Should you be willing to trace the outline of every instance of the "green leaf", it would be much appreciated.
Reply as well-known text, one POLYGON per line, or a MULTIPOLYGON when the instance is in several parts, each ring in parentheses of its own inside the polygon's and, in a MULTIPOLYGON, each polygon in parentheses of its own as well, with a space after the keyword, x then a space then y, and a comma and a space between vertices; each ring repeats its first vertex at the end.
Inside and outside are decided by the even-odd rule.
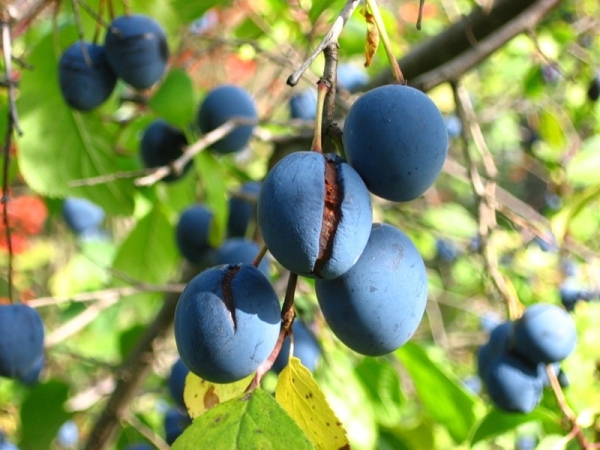
POLYGON ((537 421, 548 423, 555 425, 560 425, 560 418, 553 413, 549 411, 538 408, 528 414, 514 413, 503 412, 495 407, 485 416, 477 426, 471 438, 471 446, 483 440, 490 439, 515 429, 522 424, 530 422, 537 421))
POLYGON ((223 170, 221 165, 214 155, 205 150, 196 156, 195 161, 195 166, 198 172, 198 176, 202 184, 204 192, 204 203, 213 212, 213 219, 209 236, 209 242, 214 247, 219 247, 221 243, 225 238, 229 211, 228 210, 228 204, 226 186, 224 182, 223 170))
POLYGON ((50 381, 43 384, 39 384, 33 387, 21 405, 20 417, 21 423, 21 440, 18 447, 22 450, 30 450, 47 449, 51 448, 51 443, 61 425, 70 417, 69 413, 65 411, 64 404, 68 396, 68 386, 64 383, 57 381, 50 381))
POLYGON ((356 373, 363 384, 370 397, 370 401, 373 406, 379 423, 385 426, 392 427, 401 422, 401 406, 404 400, 400 388, 400 379, 398 374, 388 359, 364 358, 356 368, 356 373))
POLYGON ((204 13, 213 7, 218 6, 228 6, 232 1, 216 0, 205 0, 201 1, 181 0, 174 0, 172 3, 174 8, 178 13, 183 22, 188 23, 200 18, 204 13))
POLYGON ((192 81, 184 70, 175 68, 170 71, 156 92, 149 101, 149 106, 160 116, 165 120, 175 126, 182 128, 186 127, 193 122, 196 105, 193 88, 192 81))
POLYGON ((554 113, 546 109, 540 113, 540 123, 539 132, 542 139, 548 143, 553 148, 562 150, 566 143, 566 137, 561 125, 561 123, 554 113))
POLYGON ((587 189, 571 198, 567 205, 552 219, 551 224, 553 232, 559 243, 562 242, 569 229, 572 220, 591 202, 599 198, 600 198, 600 184, 588 187, 587 189))
MULTIPOLYGON (((58 61, 60 48, 66 48, 65 44, 55 46, 52 35, 48 35, 35 46, 28 61, 35 69, 24 71, 20 85, 20 97, 18 107, 22 117, 21 124, 23 135, 18 141, 20 170, 30 188, 45 195, 53 197, 78 196, 87 198, 102 206, 108 213, 129 215, 133 210, 134 187, 131 180, 117 180, 91 186, 72 188, 69 182, 113 173, 119 170, 113 148, 113 136, 97 111, 83 113, 70 109, 62 99, 58 83, 58 61)), ((75 38, 65 31, 59 35, 60 41, 74 42, 75 38)))
POLYGON ((424 218, 428 225, 434 228, 445 235, 467 238, 471 238, 477 233, 477 222, 469 211, 464 207, 456 203, 447 203, 435 208, 427 209, 424 215, 424 218))
POLYGON ((459 380, 450 375, 437 364, 431 360, 423 348, 416 344, 409 342, 399 349, 396 354, 410 375, 418 395, 421 401, 431 416, 447 428, 453 439, 458 443, 464 442, 468 437, 470 431, 476 420, 477 398, 467 393, 462 386, 459 380))
POLYGON ((314 448, 302 431, 270 394, 260 388, 216 406, 197 418, 193 422, 175 442, 172 447, 173 450, 195 450, 200 448, 225 450, 242 448, 255 449, 278 449, 285 450, 292 449, 297 450, 314 448))
POLYGON ((125 273, 136 280, 153 283, 165 283, 171 276, 179 259, 175 243, 175 233, 174 228, 169 221, 162 205, 158 202, 150 212, 140 220, 120 248, 113 265, 114 269, 125 273))
POLYGON ((597 149, 600 148, 600 135, 594 135, 583 142, 579 151, 569 163, 566 169, 567 180, 579 186, 588 186, 596 184, 599 181, 597 175, 600 171, 600 154, 597 149))

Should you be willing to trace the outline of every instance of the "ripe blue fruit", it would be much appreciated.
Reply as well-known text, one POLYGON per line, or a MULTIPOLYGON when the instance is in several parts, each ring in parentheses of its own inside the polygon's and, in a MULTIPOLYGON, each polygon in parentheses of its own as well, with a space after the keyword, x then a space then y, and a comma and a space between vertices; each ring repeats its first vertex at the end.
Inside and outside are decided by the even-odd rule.
POLYGON ((362 95, 351 107, 344 124, 343 142, 346 156, 349 162, 358 172, 371 192, 388 200, 402 202, 413 200, 423 194, 433 183, 439 175, 447 155, 448 135, 444 120, 436 105, 422 92, 411 87, 400 85, 384 85, 376 88, 362 95))
POLYGON ((106 57, 114 72, 127 83, 138 89, 147 89, 156 83, 162 76, 166 68, 169 54, 165 33, 160 24, 148 16, 136 14, 132 14, 118 17, 112 21, 106 34, 105 41, 106 57))
POLYGON ((10 305, 0 305, 0 341, 0 376, 16 379, 20 379, 30 374, 43 355, 44 335, 43 321, 36 310, 24 304, 12 304, 10 305))
POLYGON ((509 321, 505 321, 494 328, 491 332, 488 342, 479 349, 477 355, 478 374, 483 379, 485 379, 489 371, 491 365, 494 360, 510 351, 513 340, 513 322, 509 321))
POLYGON ((186 409, 184 398, 185 383, 189 370, 180 357, 172 366, 168 381, 168 385, 171 396, 178 406, 184 409, 186 409))
POLYGON ((451 263, 457 258, 459 254, 459 250, 457 246, 452 242, 442 238, 436 238, 436 258, 442 262, 447 263, 451 263))
POLYGON ((407 342, 416 330, 424 314, 427 298, 428 287, 426 270, 422 257, 410 239, 399 229, 387 224, 374 224, 367 244, 358 261, 344 274, 337 278, 330 280, 317 279, 315 283, 316 294, 325 319, 333 332, 345 345, 357 352, 365 355, 374 356, 386 354, 395 350, 407 342))
POLYGON ((56 441, 61 447, 72 448, 76 447, 79 441, 79 429, 76 423, 72 420, 68 420, 60 427, 57 433, 56 441))
POLYGON ((81 111, 89 111, 99 106, 110 96, 116 84, 117 77, 107 62, 104 47, 86 42, 76 42, 65 50, 59 61, 58 71, 59 84, 62 96, 66 102, 71 108, 81 111), (89 65, 84 53, 84 47, 89 57, 89 65))
POLYGON ((538 303, 529 307, 522 316, 515 322, 514 331, 514 350, 533 364, 543 363, 548 364, 561 361, 571 354, 575 348, 577 339, 577 333, 573 319, 565 310, 555 305, 538 303))
MULTIPOLYGON (((224 264, 235 265, 242 263, 252 264, 261 249, 259 245, 252 241, 242 238, 231 238, 224 241, 220 248, 215 251, 215 264, 218 265, 224 264)), ((258 267, 259 269, 265 276, 269 277, 269 264, 267 259, 263 257, 258 267)))
POLYGON ((217 383, 227 383, 239 380, 251 374, 268 358, 274 347, 280 331, 280 305, 276 294, 268 279, 254 266, 246 264, 235 266, 224 265, 210 268, 202 272, 190 281, 181 295, 176 309, 174 322, 175 338, 179 353, 186 366, 200 378, 217 383))
POLYGON ((317 104, 317 93, 315 89, 308 89, 294 95, 290 99, 290 115, 292 119, 314 120, 316 116, 317 104))
POLYGON ((263 182, 258 202, 258 221, 261 233, 268 248, 277 261, 290 271, 301 275, 321 277, 327 279, 335 278, 348 270, 355 263, 366 244, 371 230, 372 216, 370 196, 360 177, 352 167, 336 155, 304 151, 287 155, 272 168, 263 182))
POLYGON ((42 353, 33 363, 28 371, 17 378, 25 385, 32 386, 38 383, 42 371, 45 365, 45 357, 42 353))
POLYGON ((600 96, 600 72, 595 74, 589 85, 587 93, 588 99, 593 102, 597 101, 600 96))
POLYGON ((191 423, 191 420, 187 413, 177 408, 171 408, 166 412, 164 421, 165 435, 165 441, 171 446, 175 441, 191 423))
POLYGON ((212 248, 209 243, 209 233, 212 220, 212 213, 203 205, 197 204, 189 207, 183 211, 176 226, 176 242, 179 250, 184 257, 193 264, 201 264, 210 258, 212 248))
POLYGON ((256 218, 256 203, 261 186, 261 182, 251 181, 243 184, 240 189, 240 193, 253 197, 255 201, 245 198, 232 196, 229 201, 228 233, 230 237, 244 237, 251 221, 256 218))
POLYGON ((70 228, 77 234, 81 234, 98 228, 104 219, 105 214, 102 208, 89 200, 81 198, 68 197, 64 201, 62 207, 62 214, 65 221, 70 228))
POLYGON ((18 447, 9 441, 7 439, 4 434, 0 431, 0 450, 19 450, 18 447))
POLYGON ((338 64, 337 73, 337 82, 339 87, 352 93, 359 90, 367 84, 370 78, 363 68, 349 63, 338 64))
MULTIPOLYGON (((141 157, 145 167, 152 168, 168 165, 181 156, 188 143, 184 133, 180 130, 170 125, 162 119, 157 119, 150 124, 145 130, 141 140, 141 157)), ((163 181, 170 182, 175 181, 183 175, 193 166, 190 161, 184 168, 182 174, 170 173, 163 181)))
MULTIPOLYGON (((210 91, 204 99, 200 106, 197 116, 197 123, 202 133, 207 133, 219 127, 229 120, 235 117, 254 119, 258 118, 256 107, 254 101, 247 91, 239 87, 232 85, 222 85, 210 91)), ((212 149, 223 154, 235 152, 243 149, 248 143, 254 129, 254 125, 241 125, 236 128, 226 136, 211 145, 212 149)))
POLYGON ((505 353, 492 361, 488 372, 484 380, 489 395, 492 400, 500 409, 512 412, 529 413, 537 406, 541 399, 543 387, 543 381, 539 374, 537 366, 526 361, 517 356, 510 353, 505 353))
MULTIPOLYGON (((296 319, 292 326, 294 342, 293 356, 299 358, 303 365, 313 373, 321 355, 321 348, 316 338, 303 322, 299 319, 296 319)), ((284 341, 279 353, 272 367, 276 373, 280 373, 288 363, 290 356, 291 341, 288 335, 284 341)))

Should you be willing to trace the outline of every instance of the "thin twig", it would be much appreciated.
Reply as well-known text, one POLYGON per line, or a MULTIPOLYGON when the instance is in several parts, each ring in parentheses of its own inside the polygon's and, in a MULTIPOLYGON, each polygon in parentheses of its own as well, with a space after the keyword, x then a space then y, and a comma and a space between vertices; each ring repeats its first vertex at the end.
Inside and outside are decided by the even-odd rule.
POLYGON ((332 43, 337 41, 346 23, 360 2, 359 0, 349 0, 344 7, 325 36, 308 58, 293 74, 288 77, 287 82, 288 86, 295 86, 299 81, 302 76, 323 50, 332 43))
POLYGON ((182 173, 186 165, 199 153, 228 134, 239 126, 248 125, 253 125, 257 124, 257 120, 246 117, 234 117, 229 120, 210 132, 206 134, 192 145, 186 148, 182 155, 178 158, 170 165, 161 167, 154 169, 153 173, 135 181, 136 186, 149 186, 154 184, 167 176, 171 173, 182 173))

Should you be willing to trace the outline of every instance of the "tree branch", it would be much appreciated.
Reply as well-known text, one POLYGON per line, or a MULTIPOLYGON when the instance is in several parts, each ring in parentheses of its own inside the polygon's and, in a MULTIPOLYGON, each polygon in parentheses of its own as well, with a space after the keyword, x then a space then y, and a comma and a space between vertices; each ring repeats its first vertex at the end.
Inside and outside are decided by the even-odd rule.
MULTIPOLYGON (((154 356, 154 342, 158 339, 164 337, 171 328, 176 307, 180 294, 172 291, 166 295, 163 305, 153 322, 148 327, 118 372, 116 386, 94 427, 84 448, 86 450, 101 450, 106 448, 110 443, 118 427, 120 421, 127 417, 127 410, 134 396, 150 371, 154 356)), ((181 282, 186 283, 198 272, 198 268, 186 264, 182 277, 181 282)))
MULTIPOLYGON (((415 47, 398 61, 408 84, 425 91, 445 82, 456 79, 474 67, 515 36, 534 27, 555 7, 559 4, 562 0, 495 0, 491 8, 474 7, 471 13, 460 20, 435 37, 415 47)), ((367 89, 381 85, 393 83, 391 75, 386 71, 374 79, 367 89)))

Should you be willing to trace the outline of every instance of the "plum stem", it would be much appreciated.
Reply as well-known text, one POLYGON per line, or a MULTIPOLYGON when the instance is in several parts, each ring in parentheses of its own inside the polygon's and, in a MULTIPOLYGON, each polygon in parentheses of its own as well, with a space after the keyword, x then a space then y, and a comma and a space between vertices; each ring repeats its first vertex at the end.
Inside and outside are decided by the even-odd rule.
POLYGON ((319 44, 299 68, 291 75, 287 78, 287 84, 292 87, 296 85, 301 77, 324 49, 332 43, 337 41, 342 30, 351 15, 359 4, 359 0, 348 0, 346 4, 332 25, 330 29, 319 44))
POLYGON ((366 6, 370 9, 386 53, 391 69, 393 78, 397 84, 406 84, 406 81, 403 75, 398 62, 395 56, 382 18, 377 5, 376 0, 366 0, 366 6))
POLYGON ((263 244, 257 255, 253 261, 252 264, 254 267, 258 268, 268 249, 266 245, 267 244, 263 244))
POLYGON ((326 95, 329 90, 328 82, 321 78, 317 83, 317 108, 315 122, 315 127, 313 139, 312 144, 312 151, 315 151, 319 153, 323 153, 322 144, 323 113, 326 95))
POLYGON ((294 273, 290 272, 288 280, 284 302, 282 306, 281 319, 282 321, 279 335, 273 350, 267 359, 258 368, 251 382, 244 392, 250 392, 258 387, 264 375, 268 372, 279 354, 286 337, 291 334, 291 329, 295 319, 294 300, 297 283, 298 275, 294 273))
POLYGON ((416 26, 417 30, 421 31, 421 26, 422 22, 423 14, 425 0, 420 0, 419 5, 418 17, 417 19, 416 26))

